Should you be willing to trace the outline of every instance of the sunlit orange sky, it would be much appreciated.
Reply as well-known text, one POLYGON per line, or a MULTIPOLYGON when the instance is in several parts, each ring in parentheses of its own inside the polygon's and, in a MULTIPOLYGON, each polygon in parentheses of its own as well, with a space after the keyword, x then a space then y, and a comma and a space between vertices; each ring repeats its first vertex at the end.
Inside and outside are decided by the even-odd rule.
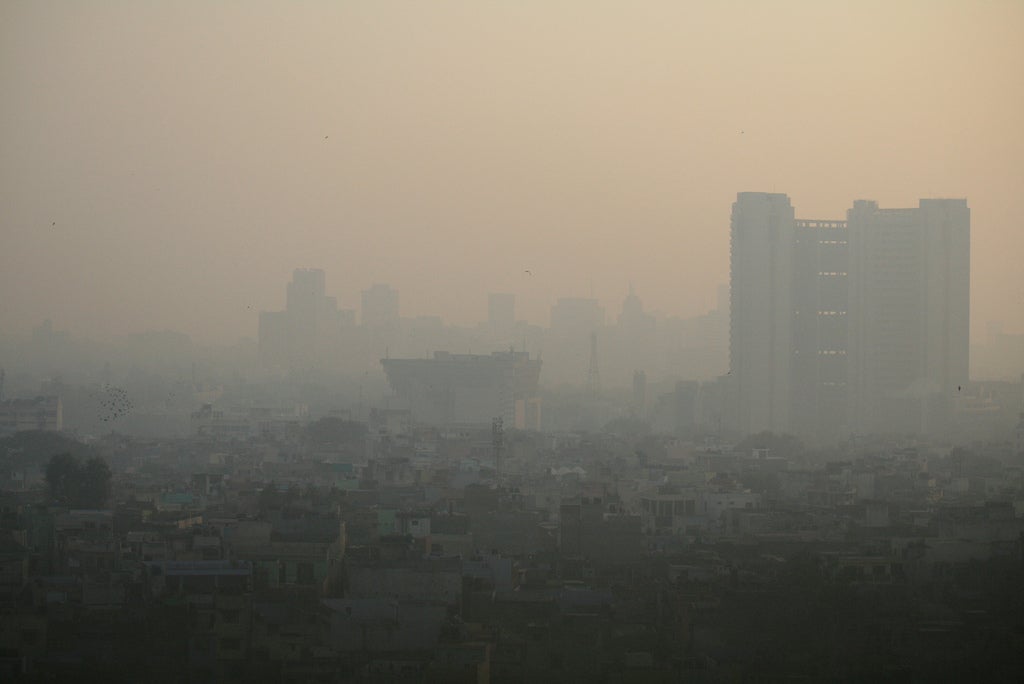
POLYGON ((226 343, 256 333, 258 311, 283 308, 285 285, 295 267, 322 267, 341 307, 358 309, 360 289, 385 281, 399 289, 403 316, 436 314, 457 325, 484 319, 487 291, 515 292, 519 317, 545 325, 557 297, 596 295, 614 318, 631 281, 648 309, 686 317, 714 307, 717 286, 728 281, 729 211, 737 190, 788 192, 801 218, 842 218, 855 198, 877 199, 883 207, 916 206, 919 197, 966 197, 972 210, 972 330, 980 342, 990 320, 1024 333, 1024 2, 975 0, 727 2, 548 0, 429 2, 7 2, 0 3, 0 334, 23 333, 45 318, 74 334, 99 338, 152 329, 177 329, 204 343, 226 343))

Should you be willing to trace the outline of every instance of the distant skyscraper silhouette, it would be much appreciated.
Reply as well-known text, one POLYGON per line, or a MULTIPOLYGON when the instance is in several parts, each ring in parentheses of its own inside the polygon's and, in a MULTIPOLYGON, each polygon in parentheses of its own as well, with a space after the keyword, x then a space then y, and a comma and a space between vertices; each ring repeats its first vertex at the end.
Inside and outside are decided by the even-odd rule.
POLYGON ((588 363, 587 346, 592 334, 602 329, 604 325, 605 311, 595 299, 585 298, 560 298, 551 309, 551 326, 547 336, 544 352, 547 361, 546 368, 551 368, 551 373, 546 372, 547 382, 578 384, 586 378, 589 368, 588 363))
POLYGON ((832 438, 848 432, 847 409, 848 282, 849 272, 849 253, 846 222, 830 220, 796 220, 794 231, 793 310, 792 396, 790 430, 807 437, 832 438))
POLYGON ((970 212, 965 199, 921 199, 918 208, 879 209, 876 202, 858 200, 848 212, 850 252, 850 420, 855 430, 869 432, 940 432, 946 427, 949 409, 958 387, 968 382, 970 247, 970 212))
POLYGON ((968 380, 970 221, 966 200, 924 199, 913 209, 879 209, 876 202, 856 201, 846 220, 796 220, 788 196, 771 193, 739 193, 732 212, 731 241, 730 389, 734 427, 743 433, 792 431, 804 436, 830 439, 850 432, 891 433, 941 432, 947 424, 953 393, 968 380))
POLYGON ((790 412, 792 400, 793 306, 794 209, 785 194, 740 192, 732 208, 731 237, 730 365, 734 394, 736 427, 744 434, 769 430, 778 432, 790 430, 790 412))
POLYGON ((398 291, 393 289, 390 285, 377 283, 362 292, 361 324, 365 326, 374 327, 397 323, 399 319, 399 298, 398 291))
POLYGON ((336 299, 326 295, 324 270, 319 269, 296 269, 286 291, 286 306, 283 311, 261 312, 259 319, 259 356, 263 365, 282 368, 332 367, 338 363, 341 331, 354 325, 354 311, 338 309, 336 299))

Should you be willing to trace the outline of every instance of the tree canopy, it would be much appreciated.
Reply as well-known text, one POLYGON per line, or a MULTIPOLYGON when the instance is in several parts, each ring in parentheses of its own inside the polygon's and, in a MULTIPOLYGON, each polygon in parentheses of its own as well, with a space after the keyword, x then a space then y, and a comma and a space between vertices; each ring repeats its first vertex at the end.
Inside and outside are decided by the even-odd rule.
POLYGON ((111 471, 105 461, 98 457, 93 457, 83 462, 69 453, 60 453, 51 457, 46 467, 45 476, 51 494, 55 499, 72 508, 100 508, 104 506, 110 494, 111 471))
POLYGON ((365 438, 368 430, 366 424, 356 421, 347 420, 332 416, 328 416, 313 422, 306 426, 304 433, 305 439, 312 445, 339 444, 349 444, 361 441, 365 438))
POLYGON ((94 448, 58 432, 35 430, 18 432, 0 440, 0 460, 5 459, 8 466, 21 467, 43 463, 55 454, 68 454, 82 460, 88 459, 98 455, 94 448))

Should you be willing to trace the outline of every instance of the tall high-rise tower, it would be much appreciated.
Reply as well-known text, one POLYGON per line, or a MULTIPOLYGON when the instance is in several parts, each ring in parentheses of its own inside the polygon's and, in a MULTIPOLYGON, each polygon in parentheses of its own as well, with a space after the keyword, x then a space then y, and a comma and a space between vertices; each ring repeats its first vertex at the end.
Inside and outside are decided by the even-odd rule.
POLYGON ((848 278, 849 272, 849 251, 846 221, 824 220, 796 220, 795 224, 792 325, 793 329, 791 430, 799 435, 825 440, 848 434, 847 413, 848 278))
POLYGON ((339 361, 342 331, 354 324, 354 312, 338 309, 336 298, 326 295, 324 270, 319 269, 296 269, 286 291, 286 308, 282 311, 264 311, 259 314, 259 356, 263 364, 273 367, 286 368, 334 367, 339 361))
POLYGON ((916 209, 879 209, 876 202, 857 200, 844 221, 795 219, 788 197, 779 194, 740 193, 733 207, 731 234, 730 382, 732 422, 741 433, 792 431, 809 438, 829 439, 853 432, 878 433, 943 433, 954 397, 968 381, 970 218, 966 200, 922 199, 916 209))
POLYGON ((736 427, 745 434, 768 430, 779 432, 790 428, 791 384, 791 361, 793 346, 793 273, 794 209, 785 194, 740 192, 732 208, 731 235, 730 369, 733 385, 736 427))
POLYGON ((970 212, 965 199, 921 199, 918 208, 880 209, 876 202, 860 200, 848 211, 850 250, 849 354, 850 416, 853 428, 867 432, 936 432, 945 425, 951 402, 968 379, 970 249, 970 212))

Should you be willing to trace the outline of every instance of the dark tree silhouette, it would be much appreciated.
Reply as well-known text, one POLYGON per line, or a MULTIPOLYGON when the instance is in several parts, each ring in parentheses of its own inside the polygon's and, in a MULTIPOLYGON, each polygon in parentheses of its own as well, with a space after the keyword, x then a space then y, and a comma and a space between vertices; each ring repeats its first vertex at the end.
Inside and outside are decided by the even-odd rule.
POLYGON ((70 504, 77 490, 80 471, 79 461, 69 453, 60 453, 52 457, 46 466, 45 477, 52 496, 60 502, 70 504))
POLYGON ((109 497, 111 472, 105 461, 98 457, 91 458, 83 464, 68 452, 52 456, 45 469, 45 477, 52 496, 58 501, 70 507, 79 508, 101 508, 109 497))
POLYGON ((94 448, 60 433, 46 431, 35 430, 19 432, 0 440, 0 462, 8 466, 18 468, 46 463, 54 454, 67 454, 81 460, 87 459, 98 455, 94 448))
POLYGON ((337 444, 350 444, 363 440, 367 433, 367 426, 363 423, 329 416, 310 423, 305 429, 305 438, 312 445, 337 444))
POLYGON ((110 495, 110 488, 111 472, 106 462, 97 456, 85 462, 82 471, 80 493, 83 507, 98 508, 104 506, 110 495))

